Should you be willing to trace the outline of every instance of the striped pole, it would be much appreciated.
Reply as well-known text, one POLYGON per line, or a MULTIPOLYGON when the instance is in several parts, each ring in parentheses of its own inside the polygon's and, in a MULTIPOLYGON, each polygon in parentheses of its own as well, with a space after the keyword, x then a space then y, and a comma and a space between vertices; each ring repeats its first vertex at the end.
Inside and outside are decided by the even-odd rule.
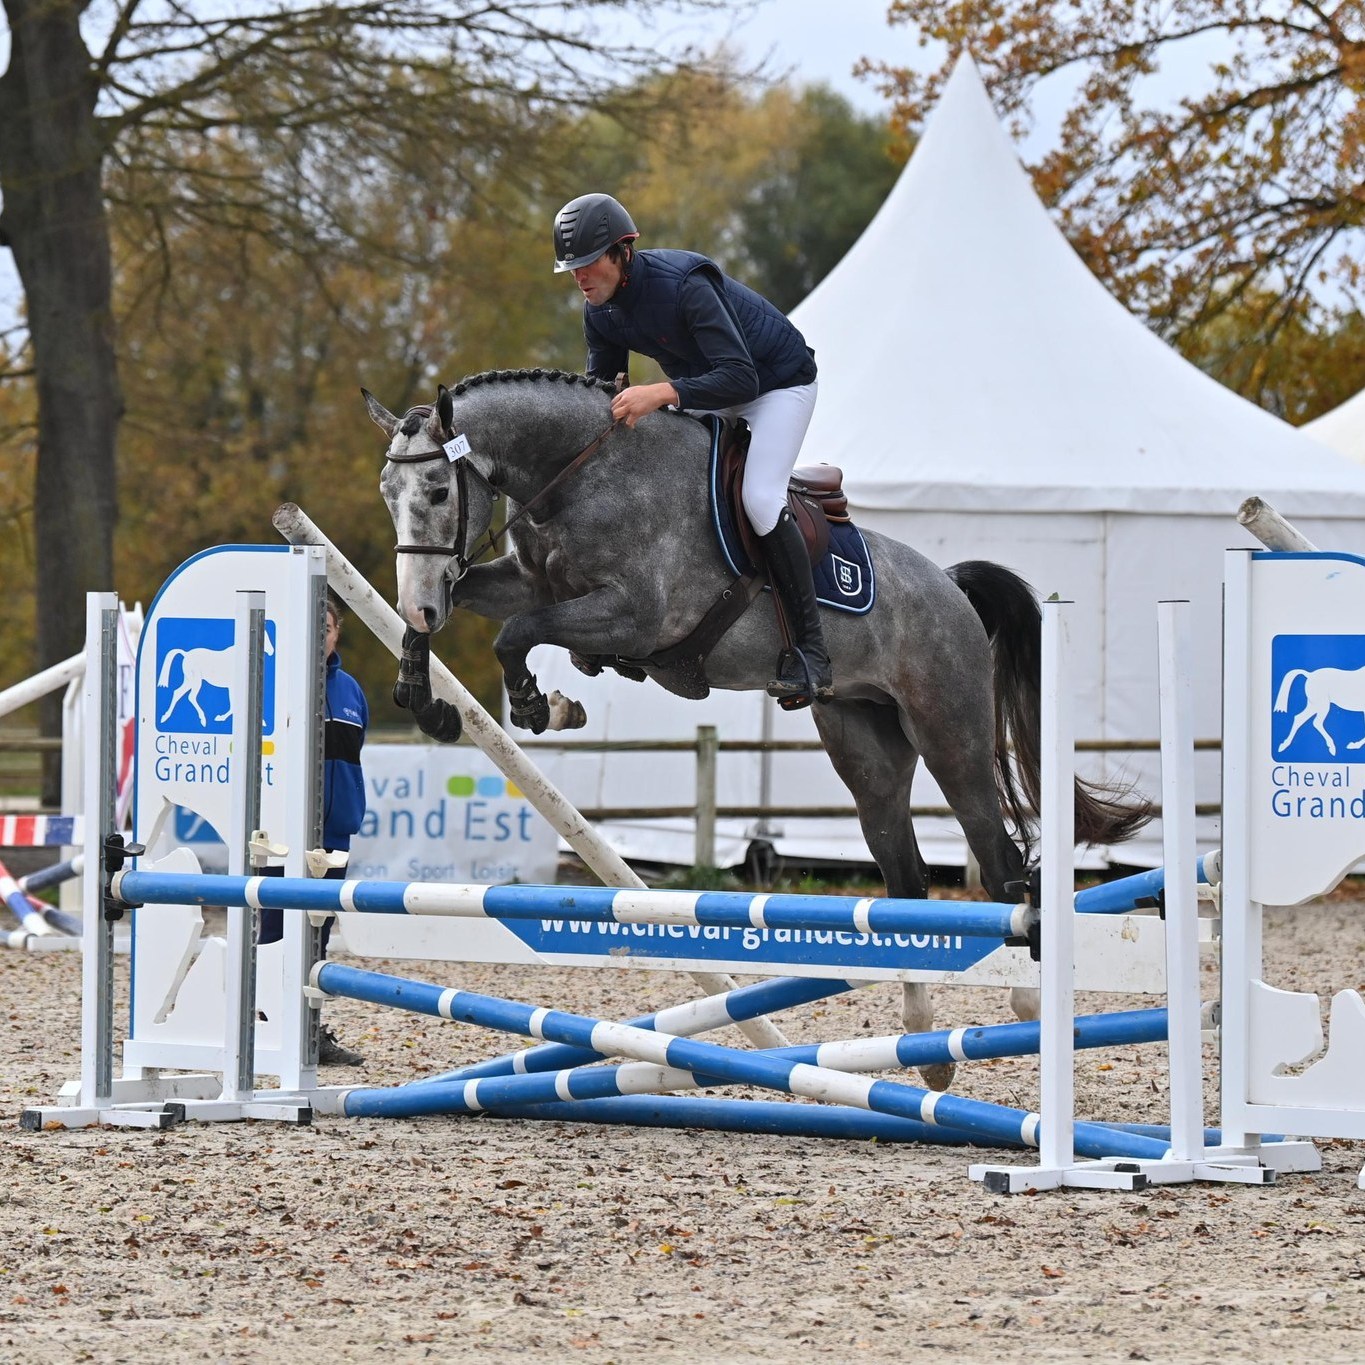
MULTIPOLYGON (((1032 1056, 1039 1054, 1041 1027, 1038 1020, 895 1036, 849 1040, 777 1049, 771 1055, 838 1071, 863 1072, 1009 1057, 1032 1056)), ((1167 1034, 1167 1009, 1161 1008, 1075 1017, 1074 1024, 1074 1046, 1079 1049, 1093 1049, 1166 1040, 1167 1034)))
MULTIPOLYGON (((714 996, 708 996, 627 1021, 631 1026, 687 1038, 754 1017, 766 1015, 859 988, 859 983, 811 978, 773 978, 714 996)), ((602 1059, 602 1054, 552 1042, 407 1083, 416 1086, 502 1075, 527 1074, 568 1069, 602 1059)))
POLYGON ((844 933, 1001 939, 1026 935, 1036 922, 1036 912, 1029 906, 954 901, 644 890, 605 887, 503 886, 177 874, 128 870, 115 875, 112 893, 129 904, 196 904, 321 911, 520 920, 556 919, 573 922, 800 930, 844 933))
POLYGON ((21 927, 24 935, 42 936, 66 931, 50 924, 41 904, 33 901, 13 877, 4 863, 0 861, 0 898, 21 927))
POLYGON ((74 857, 35 871, 19 878, 18 885, 24 891, 30 893, 44 890, 81 876, 84 869, 84 854, 76 854, 74 857))
MULTIPOLYGON (((488 1117, 791 1136, 962 1145, 972 1141, 970 1137, 912 1120, 837 1105, 673 1095, 634 1095, 521 1106, 509 1111, 489 1111, 488 1117)), ((999 1145, 1008 1145, 1005 1139, 997 1139, 999 1145)))
POLYGON ((19 815, 0 815, 0 847, 74 846, 84 842, 83 817, 71 815, 47 816, 19 815))
MULTIPOLYGON (((1041 1027, 1035 1022, 943 1031, 933 1034, 855 1040, 780 1049, 767 1055, 843 1072, 869 1072, 908 1066, 1038 1054, 1041 1027)), ((723 1083, 719 1078, 664 1068, 643 1061, 619 1065, 609 1072, 599 1069, 588 1073, 596 1095, 637 1095, 706 1087, 723 1083), (600 1079, 605 1073, 613 1076, 609 1083, 600 1079)), ((1075 1022, 1075 1046, 1095 1048, 1164 1040, 1167 1033, 1166 1010, 1149 1010, 1080 1017, 1075 1022)), ((516 1086, 502 1092, 490 1085, 475 1090, 480 1108, 492 1109, 520 1103, 516 1086)), ((555 1094, 562 1096, 566 1089, 582 1098, 582 1088, 575 1089, 574 1073, 568 1067, 550 1079, 555 1094)), ((453 1079, 460 1082, 483 1078, 461 1075, 453 1079)), ((571 1055, 576 1050, 560 1047, 559 1052, 571 1055)), ((431 1080, 414 1084, 429 1085, 443 1082, 431 1080)), ((670 1032, 656 1024, 656 1032, 670 1032)), ((413 1089, 413 1082, 400 1089, 413 1089)))
MULTIPOLYGON (((1075 894, 1075 911, 1084 914, 1111 914, 1124 913, 1137 908, 1140 901, 1156 899, 1164 890, 1166 881, 1166 869, 1162 867, 1137 873, 1082 890, 1075 894)), ((1210 882, 1210 871, 1206 863, 1211 860, 1217 868, 1217 854, 1200 855, 1197 861, 1197 882, 1204 885, 1210 882)))
MULTIPOLYGON (((980 1140, 1038 1145, 1040 1115, 892 1082, 862 1078, 761 1053, 753 1053, 581 1016, 324 962, 314 969, 313 984, 324 992, 619 1055, 733 1083, 752 1085, 949 1127, 980 1140)), ((610 1092, 611 1074, 601 1067, 588 1067, 565 1073, 490 1078, 422 1087, 353 1090, 342 1095, 341 1110, 344 1114, 399 1117, 424 1112, 475 1112, 485 1106, 478 1097, 483 1088, 506 1104, 511 1093, 523 1104, 556 1099, 590 1098, 610 1092)), ((1161 1159, 1168 1147, 1161 1141, 1081 1123, 1075 1125, 1076 1149, 1087 1155, 1161 1159)))

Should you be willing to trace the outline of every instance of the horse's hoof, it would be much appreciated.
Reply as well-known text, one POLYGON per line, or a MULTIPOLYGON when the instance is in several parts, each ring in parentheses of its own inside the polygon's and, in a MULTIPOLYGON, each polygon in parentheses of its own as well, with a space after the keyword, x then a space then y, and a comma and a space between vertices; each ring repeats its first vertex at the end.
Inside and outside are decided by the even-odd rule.
POLYGON ((586 711, 581 703, 564 696, 556 689, 550 695, 548 701, 550 716, 550 728, 555 731, 583 728, 586 724, 586 711))
POLYGON ((919 1073, 925 1085, 930 1091, 945 1092, 949 1090, 955 1075, 956 1067, 952 1063, 928 1065, 919 1068, 919 1073))
POLYGON ((589 677, 595 677, 601 674, 603 670, 602 665, 596 656, 583 656, 570 651, 570 661, 577 670, 589 677))

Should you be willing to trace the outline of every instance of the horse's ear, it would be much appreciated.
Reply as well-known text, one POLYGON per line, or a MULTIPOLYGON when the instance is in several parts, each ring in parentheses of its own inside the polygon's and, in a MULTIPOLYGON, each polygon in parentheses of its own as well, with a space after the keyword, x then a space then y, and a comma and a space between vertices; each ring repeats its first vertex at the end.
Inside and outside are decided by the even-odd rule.
POLYGON ((453 399, 449 390, 442 384, 438 384, 438 398, 436 406, 436 411, 440 424, 442 437, 449 439, 454 435, 453 428, 453 399))
POLYGON ((399 428, 400 422, 398 418, 391 413, 376 400, 370 392, 362 387, 361 392, 364 398, 369 416, 391 440, 399 428))

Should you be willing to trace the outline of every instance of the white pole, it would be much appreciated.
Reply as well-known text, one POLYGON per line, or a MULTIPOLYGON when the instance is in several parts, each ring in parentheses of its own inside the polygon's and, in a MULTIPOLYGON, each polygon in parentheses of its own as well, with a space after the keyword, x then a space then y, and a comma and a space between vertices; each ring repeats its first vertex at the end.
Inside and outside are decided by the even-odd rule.
POLYGON ((1070 645, 1065 603, 1050 601, 1042 603, 1041 732, 1041 827, 1039 847, 1041 862, 1041 976, 1042 998, 1040 1050, 1041 1094, 1040 1168, 1062 1172, 1074 1165, 1074 940, 1075 892, 1074 721, 1069 685, 1070 645))
MULTIPOLYGON (((430 661, 432 693, 457 707, 464 721, 465 733, 523 793, 530 803, 584 860, 605 885, 642 888, 646 885, 602 838, 433 652, 430 661)), ((404 627, 398 615, 310 519, 295 504, 284 504, 274 513, 273 524, 289 543, 319 545, 326 551, 328 580, 332 587, 394 656, 401 656, 404 627)), ((757 1048, 771 1049, 788 1045, 785 1036, 770 1020, 759 1018, 736 1025, 757 1048)), ((725 974, 697 972, 690 976, 707 994, 719 994, 734 988, 735 982, 725 974)))
POLYGON ((1249 497, 1241 504, 1236 519, 1269 550, 1284 552, 1315 552, 1318 547, 1304 536, 1272 506, 1258 497, 1249 497))
POLYGON ((78 654, 0 692, 0 718, 5 716, 49 694, 80 676, 85 666, 84 654, 78 654))
POLYGON ((1193 691, 1191 671, 1190 607, 1188 601, 1165 601, 1158 603, 1158 633, 1165 921, 1172 1160, 1200 1161, 1204 1159, 1201 1013, 1196 882, 1195 800, 1193 766, 1193 691))

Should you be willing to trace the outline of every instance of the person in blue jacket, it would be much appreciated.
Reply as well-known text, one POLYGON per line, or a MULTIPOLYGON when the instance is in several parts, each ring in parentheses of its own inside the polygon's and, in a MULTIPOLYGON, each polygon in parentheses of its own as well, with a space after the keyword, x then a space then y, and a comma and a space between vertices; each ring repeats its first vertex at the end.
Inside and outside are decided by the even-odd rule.
MULTIPOLYGON (((349 851, 351 837, 360 830, 367 807, 361 753, 370 719, 366 699, 357 681, 343 669, 337 647, 341 634, 340 607, 329 598, 326 605, 326 679, 324 745, 323 847, 329 851, 349 851)), ((339 875, 344 869, 333 869, 339 875)))
MULTIPOLYGON (((351 837, 360 830, 367 806, 361 756, 369 722, 368 703, 357 681, 342 668, 338 648, 341 630, 341 606, 329 597, 326 603, 323 810, 322 848, 330 852, 349 851, 351 837)), ((361 1065, 363 1056, 341 1044, 330 1026, 320 1029, 319 1062, 324 1065, 361 1065)), ((258 942, 264 944, 281 939, 284 915, 280 909, 261 909, 258 942)), ((325 958, 333 920, 329 918, 323 926, 321 949, 325 958)), ((345 867, 329 868, 327 878, 344 879, 345 867)))
MULTIPOLYGON (((341 632, 341 606, 329 597, 326 603, 326 672, 324 725, 323 846, 328 852, 349 851, 352 836, 360 831, 367 806, 361 754, 369 723, 368 704, 358 682, 342 668, 338 648, 341 632)), ((325 1065, 361 1065, 363 1056, 341 1044, 330 1026, 320 1029, 319 1062, 325 1065)), ((325 957, 333 920, 329 918, 322 929, 322 952, 325 957)), ((345 867, 329 868, 326 877, 344 880, 345 867)))
POLYGON ((786 504, 787 486, 813 412, 817 391, 816 359, 798 329, 767 299, 725 274, 713 260, 692 251, 635 247, 639 233, 625 207, 606 193, 587 193, 567 203, 556 216, 553 227, 556 272, 571 272, 585 300, 583 319, 588 374, 610 381, 627 372, 630 351, 655 359, 668 380, 621 389, 612 402, 612 416, 632 428, 640 419, 666 406, 745 419, 752 433, 741 494, 744 511, 760 539, 774 588, 780 595, 795 647, 782 653, 767 691, 789 710, 833 697, 833 685, 808 554, 786 504))

